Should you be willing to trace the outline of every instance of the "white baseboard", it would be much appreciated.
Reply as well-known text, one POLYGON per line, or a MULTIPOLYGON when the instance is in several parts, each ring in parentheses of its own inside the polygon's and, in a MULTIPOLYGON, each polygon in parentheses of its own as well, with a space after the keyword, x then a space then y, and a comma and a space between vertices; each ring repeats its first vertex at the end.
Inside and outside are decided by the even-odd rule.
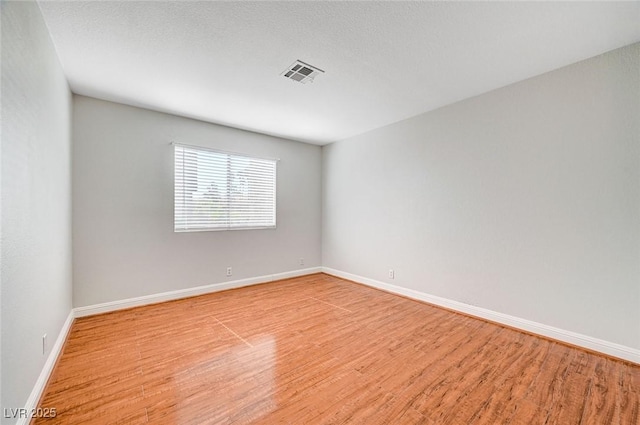
MULTIPOLYGON (((69 332, 74 319, 74 312, 71 310, 59 333, 36 382, 26 403, 25 408, 28 413, 39 407, 37 405, 45 389, 47 383, 58 358, 61 353, 63 346, 69 332)), ((19 425, 28 425, 32 418, 20 418, 17 423, 19 425)))
POLYGON ((74 308, 75 317, 82 317, 124 309, 178 299, 231 289, 295 277, 318 273, 322 271, 321 266, 267 275, 231 281, 166 292, 121 300, 87 306, 74 308))
POLYGON ((615 343, 547 325, 483 308, 409 289, 326 267, 322 267, 322 272, 331 275, 418 300, 512 327, 553 339, 629 361, 640 365, 640 350, 615 343))

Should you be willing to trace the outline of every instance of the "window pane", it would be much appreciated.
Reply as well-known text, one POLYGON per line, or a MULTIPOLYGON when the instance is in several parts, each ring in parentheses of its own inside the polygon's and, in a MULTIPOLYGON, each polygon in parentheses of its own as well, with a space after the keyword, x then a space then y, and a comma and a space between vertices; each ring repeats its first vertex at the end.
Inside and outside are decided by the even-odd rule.
POLYGON ((174 231, 185 231, 275 227, 276 165, 277 161, 243 156, 179 145, 175 145, 175 198, 174 231))

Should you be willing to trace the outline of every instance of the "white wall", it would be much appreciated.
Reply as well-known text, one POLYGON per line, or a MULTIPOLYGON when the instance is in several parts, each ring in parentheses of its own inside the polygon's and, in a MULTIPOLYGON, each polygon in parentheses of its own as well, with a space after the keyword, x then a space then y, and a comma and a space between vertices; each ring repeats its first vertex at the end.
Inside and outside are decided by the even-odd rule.
POLYGON ((640 348, 640 44, 636 44, 328 146, 323 147, 323 266, 454 300, 635 348, 640 348), (396 269, 395 281, 387 279, 388 268, 396 269))
POLYGON ((81 96, 74 96, 73 145, 73 186, 74 306, 78 307, 204 285, 320 266, 321 248, 321 147, 315 146, 81 96), (279 159, 277 174, 277 229, 173 233, 173 148, 171 141, 279 159), (233 266, 233 277, 225 277, 226 266, 233 266), (305 266, 299 266, 299 258, 304 258, 305 266))
MULTIPOLYGON (((23 408, 71 308, 71 224, 70 129, 71 95, 38 6, 35 2, 3 2, 1 6, 2 44, 1 70, 2 112, 2 166, 1 189, 2 213, 1 316, 2 408, 23 408), (42 336, 47 333, 49 345, 46 355, 42 353, 42 336)), ((3 418, 3 424, 15 421, 3 418)))

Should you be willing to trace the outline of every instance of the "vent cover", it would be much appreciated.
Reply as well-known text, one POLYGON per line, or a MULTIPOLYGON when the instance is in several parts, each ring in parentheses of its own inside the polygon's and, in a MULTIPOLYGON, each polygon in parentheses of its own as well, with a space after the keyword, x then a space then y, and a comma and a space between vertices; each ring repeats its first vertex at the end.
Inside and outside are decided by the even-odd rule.
POLYGON ((318 68, 301 61, 297 60, 285 70, 282 74, 284 77, 304 84, 313 82, 315 77, 321 73, 324 73, 324 71, 318 68))

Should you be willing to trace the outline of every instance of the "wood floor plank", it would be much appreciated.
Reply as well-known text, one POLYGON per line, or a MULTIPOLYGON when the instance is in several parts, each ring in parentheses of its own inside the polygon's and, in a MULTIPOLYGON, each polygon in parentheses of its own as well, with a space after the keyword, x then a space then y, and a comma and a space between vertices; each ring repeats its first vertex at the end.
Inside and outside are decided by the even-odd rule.
POLYGON ((34 424, 313 424, 533 425, 537 424, 586 425, 597 424, 640 425, 640 367, 456 313, 323 274, 312 275, 83 318, 76 320, 39 406, 58 409, 56 419, 34 418, 34 424))

